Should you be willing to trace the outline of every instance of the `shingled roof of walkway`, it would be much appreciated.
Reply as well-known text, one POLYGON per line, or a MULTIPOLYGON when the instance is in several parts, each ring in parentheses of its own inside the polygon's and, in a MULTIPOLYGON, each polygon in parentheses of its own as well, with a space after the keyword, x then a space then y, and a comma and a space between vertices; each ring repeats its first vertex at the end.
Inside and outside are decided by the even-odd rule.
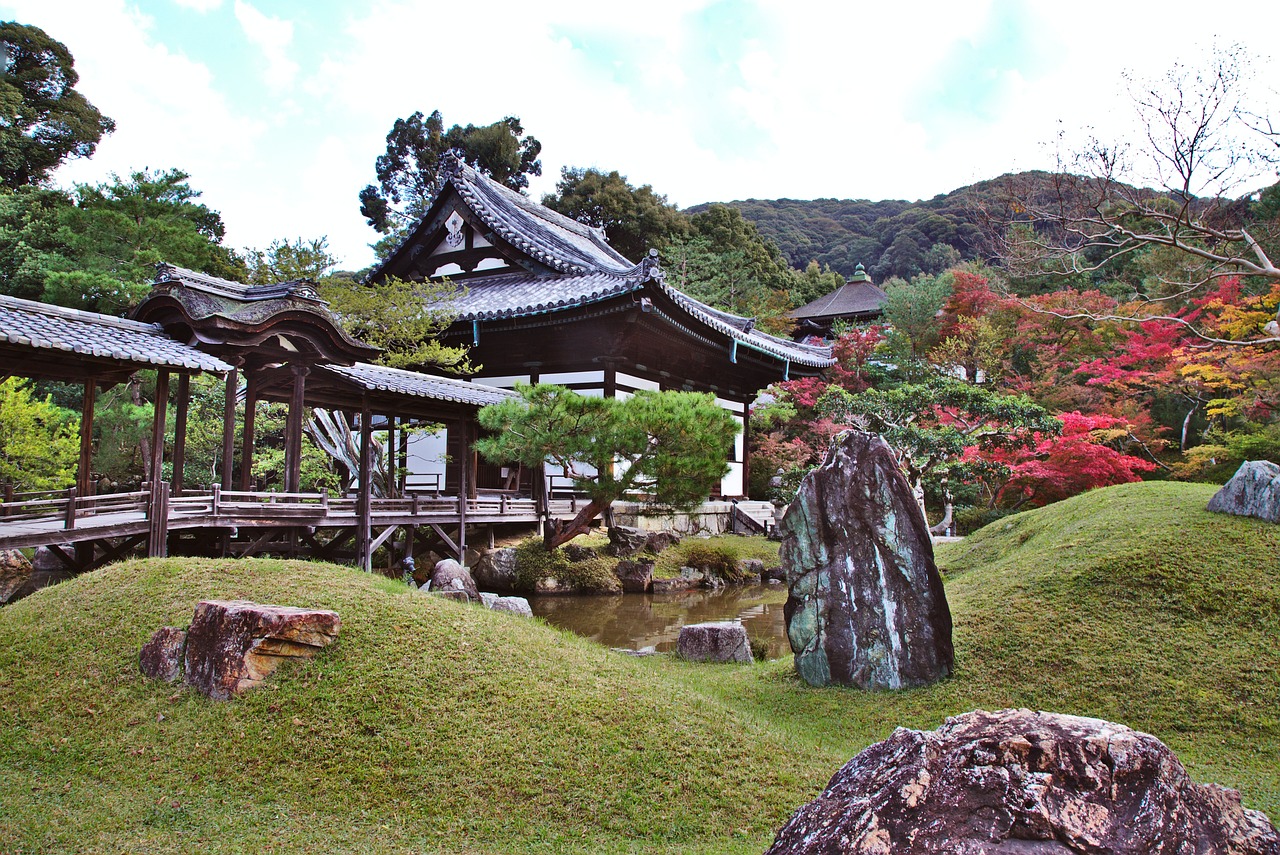
POLYGON ((161 326, 90 312, 0 295, 0 374, 71 381, 92 378, 103 384, 122 382, 133 372, 145 368, 166 369, 179 372, 208 372, 222 374, 232 369, 223 360, 169 337, 161 326))

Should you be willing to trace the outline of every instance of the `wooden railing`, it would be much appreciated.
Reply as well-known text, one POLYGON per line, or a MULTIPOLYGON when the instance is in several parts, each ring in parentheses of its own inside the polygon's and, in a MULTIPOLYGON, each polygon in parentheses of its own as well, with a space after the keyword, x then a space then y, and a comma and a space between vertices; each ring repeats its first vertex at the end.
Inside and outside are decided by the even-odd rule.
MULTIPOLYGON (((170 495, 166 485, 155 495, 148 482, 140 491, 79 497, 74 487, 60 491, 21 492, 5 491, 0 506, 0 533, 8 523, 62 522, 61 529, 74 529, 86 517, 139 513, 138 521, 164 519, 171 522, 207 519, 215 525, 219 520, 279 520, 283 523, 317 524, 323 521, 344 526, 358 517, 359 501, 355 496, 332 497, 325 493, 291 493, 223 490, 216 485, 210 490, 185 490, 179 495, 170 495)), ((533 499, 501 493, 480 495, 461 504, 458 497, 414 494, 397 498, 373 498, 370 503, 371 518, 421 517, 459 521, 471 518, 515 517, 524 520, 535 517, 538 509, 533 499)))
POLYGON ((75 487, 59 491, 14 492, 6 489, 0 508, 0 524, 22 521, 28 522, 52 519, 62 519, 66 529, 74 529, 78 519, 95 515, 130 512, 146 512, 150 497, 149 487, 136 492, 83 496, 78 495, 75 487))

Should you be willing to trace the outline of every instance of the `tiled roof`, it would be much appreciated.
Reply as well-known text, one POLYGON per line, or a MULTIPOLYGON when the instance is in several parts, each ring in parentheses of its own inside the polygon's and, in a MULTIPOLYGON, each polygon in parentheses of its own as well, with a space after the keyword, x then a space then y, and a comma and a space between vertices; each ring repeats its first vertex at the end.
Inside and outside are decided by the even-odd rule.
POLYGON ((752 348, 776 357, 812 367, 825 368, 834 364, 831 347, 822 345, 807 345, 776 337, 753 329, 754 319, 746 319, 706 305, 664 284, 663 288, 692 315, 698 318, 708 325, 752 348))
POLYGON ((0 295, 0 339, 12 344, 133 363, 140 367, 153 366, 161 368, 186 369, 222 373, 231 370, 231 366, 219 359, 169 337, 160 326, 0 295))
POLYGON ((444 197, 451 186, 478 218, 503 240, 560 273, 575 274, 594 272, 626 272, 637 267, 606 243, 603 231, 560 214, 488 178, 463 162, 450 151, 441 158, 441 168, 446 176, 446 184, 428 210, 405 234, 405 238, 365 277, 371 281, 377 280, 436 216, 439 203, 444 197))
POLYGON ((317 323, 327 336, 332 336, 341 352, 351 358, 371 358, 378 349, 352 337, 340 324, 320 298, 314 282, 304 279, 261 285, 247 285, 165 263, 156 264, 157 274, 150 293, 137 310, 138 317, 155 317, 153 310, 155 302, 176 301, 187 318, 194 322, 207 321, 221 325, 222 319, 241 329, 257 330, 281 318, 306 319, 317 323))
POLYGON ((383 391, 435 400, 448 401, 477 406, 483 406, 496 403, 515 397, 515 393, 466 381, 364 363, 357 363, 351 366, 326 365, 319 370, 331 372, 351 380, 368 391, 383 391))
MULTIPOLYGON (((606 243, 602 231, 561 215, 496 182, 450 155, 441 160, 449 181, 474 214, 504 240, 563 275, 544 275, 522 272, 474 276, 465 280, 466 290, 446 307, 459 321, 490 320, 541 314, 593 303, 642 289, 647 281, 653 281, 695 321, 760 352, 811 367, 826 367, 833 364, 830 348, 802 345, 752 330, 754 320, 716 310, 665 284, 657 258, 651 256, 634 265, 606 243)), ((427 221, 436 215, 435 203, 410 232, 406 242, 412 242, 427 221)), ((401 251, 403 243, 368 278, 376 280, 382 268, 401 251)))
POLYGON ((547 265, 563 273, 611 272, 626 273, 637 267, 608 245, 602 231, 560 214, 488 178, 454 157, 446 156, 446 168, 450 182, 474 212, 503 239, 547 265))
POLYGON ((788 316, 797 319, 823 317, 838 317, 879 313, 883 308, 888 296, 884 291, 870 282, 862 281, 850 281, 835 291, 790 312, 788 316))
POLYGON ((244 303, 286 298, 300 299, 323 306, 324 302, 320 300, 314 281, 303 279, 260 285, 248 285, 162 262, 156 265, 155 285, 159 286, 169 282, 179 283, 189 288, 244 303))
POLYGON ((595 302, 638 289, 642 283, 638 277, 630 280, 618 275, 599 273, 564 276, 539 276, 523 272, 489 276, 465 281, 466 290, 448 303, 449 311, 456 314, 459 320, 487 320, 532 315, 595 302))

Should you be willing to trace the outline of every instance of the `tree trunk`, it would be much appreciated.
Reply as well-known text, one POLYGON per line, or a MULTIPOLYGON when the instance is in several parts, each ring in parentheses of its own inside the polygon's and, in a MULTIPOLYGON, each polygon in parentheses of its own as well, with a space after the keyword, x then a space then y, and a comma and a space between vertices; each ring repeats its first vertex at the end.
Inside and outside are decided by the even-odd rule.
POLYGON ((544 548, 549 552, 578 536, 589 532, 591 522, 609 507, 611 503, 598 501, 593 499, 582 508, 572 520, 566 522, 556 519, 549 519, 544 539, 544 548))
POLYGON ((1188 436, 1192 418, 1199 405, 1199 401, 1193 401, 1190 409, 1184 418, 1182 426, 1180 448, 1183 453, 1187 450, 1188 436))

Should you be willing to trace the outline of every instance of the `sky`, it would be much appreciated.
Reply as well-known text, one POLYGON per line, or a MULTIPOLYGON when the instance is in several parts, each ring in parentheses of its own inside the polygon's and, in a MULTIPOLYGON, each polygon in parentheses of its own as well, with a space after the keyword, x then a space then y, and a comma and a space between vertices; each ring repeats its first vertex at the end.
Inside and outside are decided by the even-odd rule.
POLYGON ((644 4, 574 0, 469 3, 401 0, 0 0, 0 17, 40 27, 71 49, 80 78, 78 89, 118 126, 91 158, 68 162, 54 176, 64 187, 143 169, 181 168, 227 225, 226 243, 237 249, 264 248, 274 240, 325 236, 346 270, 371 264, 376 234, 359 214, 358 191, 375 180, 374 162, 395 119, 439 109, 446 124, 487 124, 513 114, 542 144, 543 175, 531 181, 531 196, 552 192, 564 166, 618 170, 635 185, 648 184, 680 207, 749 198, 925 199, 1011 171, 1054 168, 1062 136, 1070 147, 1092 132, 1103 139, 1137 139, 1126 74, 1139 80, 1160 77, 1177 63, 1204 67, 1215 50, 1235 46, 1248 58, 1258 98, 1275 100, 1280 63, 1272 54, 1280 7, 1275 0, 1143 3, 991 0, 881 3, 796 0, 649 0, 644 4))

